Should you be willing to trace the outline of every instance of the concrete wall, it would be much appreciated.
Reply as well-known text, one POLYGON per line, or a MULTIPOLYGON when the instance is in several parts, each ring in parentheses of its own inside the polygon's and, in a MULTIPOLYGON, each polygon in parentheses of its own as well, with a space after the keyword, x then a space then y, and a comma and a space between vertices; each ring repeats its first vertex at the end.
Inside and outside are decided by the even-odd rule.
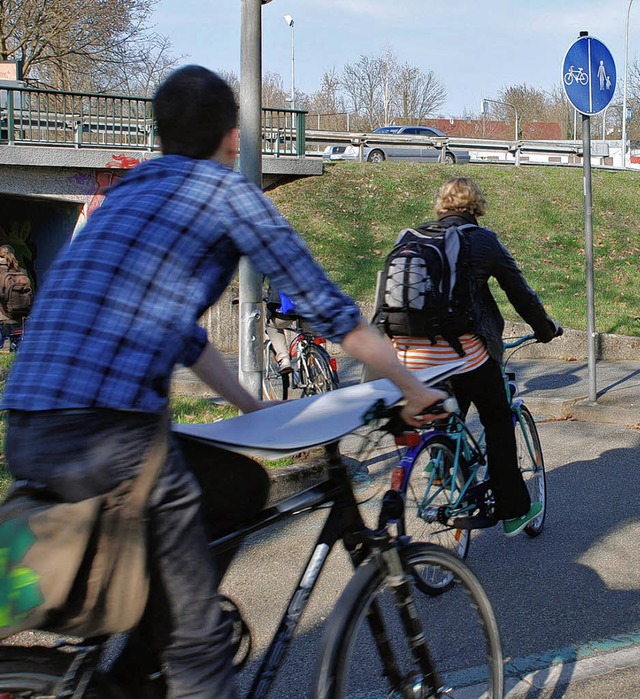
MULTIPOLYGON (((238 324, 238 313, 237 306, 232 306, 231 301, 238 296, 237 281, 221 298, 218 303, 203 316, 201 323, 207 329, 211 341, 223 352, 237 352, 238 324)), ((588 351, 587 340, 587 332, 578 330, 566 329, 564 335, 547 344, 533 344, 518 350, 518 359, 539 358, 548 358, 568 360, 586 360, 588 351)), ((597 360, 618 361, 640 358, 640 338, 600 333, 597 338, 597 360)), ((504 338, 515 338, 531 332, 530 327, 523 323, 506 322, 504 338)), ((364 317, 369 321, 373 314, 373 303, 362 303, 361 308, 364 317)), ((329 353, 339 356, 344 354, 340 345, 328 343, 329 353)))

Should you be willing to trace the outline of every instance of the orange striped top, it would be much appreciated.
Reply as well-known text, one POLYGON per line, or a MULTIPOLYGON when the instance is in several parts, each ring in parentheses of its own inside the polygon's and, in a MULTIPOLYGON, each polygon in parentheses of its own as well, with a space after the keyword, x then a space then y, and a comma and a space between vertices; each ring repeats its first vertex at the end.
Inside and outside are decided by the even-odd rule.
MULTIPOLYGON (((461 359, 459 355, 443 337, 436 337, 436 344, 432 346, 430 338, 402 336, 391 338, 400 361, 411 370, 421 369, 441 365, 447 362, 461 359)), ((487 350, 480 337, 474 334, 465 334, 459 338, 465 354, 463 358, 467 363, 456 373, 464 373, 474 370, 483 364, 489 357, 487 350)))

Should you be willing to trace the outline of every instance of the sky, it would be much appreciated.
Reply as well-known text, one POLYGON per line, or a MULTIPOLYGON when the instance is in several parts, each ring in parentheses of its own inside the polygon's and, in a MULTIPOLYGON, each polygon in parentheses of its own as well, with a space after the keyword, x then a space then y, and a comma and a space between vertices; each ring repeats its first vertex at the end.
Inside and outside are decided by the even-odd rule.
MULTIPOLYGON (((501 89, 523 83, 546 91, 560 85, 564 55, 583 30, 604 43, 614 56, 620 90, 624 82, 625 44, 629 0, 273 0, 262 8, 263 70, 281 75, 286 92, 291 89, 291 30, 283 16, 292 15, 294 23, 295 88, 310 94, 319 89, 324 72, 333 68, 340 74, 344 65, 357 62, 361 56, 378 56, 390 48, 401 63, 408 63, 426 72, 432 70, 447 90, 447 99, 437 116, 458 118, 468 114, 478 115, 482 98, 497 98, 501 89)), ((170 38, 174 54, 183 56, 181 63, 197 63, 215 70, 233 71, 240 76, 240 0, 160 0, 152 18, 156 31, 170 38)), ((631 6, 629 26, 629 65, 640 53, 640 2, 631 6)))

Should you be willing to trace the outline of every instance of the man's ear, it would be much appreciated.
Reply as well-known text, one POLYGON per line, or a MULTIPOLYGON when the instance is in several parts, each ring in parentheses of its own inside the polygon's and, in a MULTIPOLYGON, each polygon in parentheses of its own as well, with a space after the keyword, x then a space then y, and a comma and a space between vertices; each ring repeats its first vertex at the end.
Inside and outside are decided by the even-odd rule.
POLYGON ((211 159, 222 163, 230 167, 234 167, 239 153, 239 129, 233 128, 224 136, 218 149, 213 155, 211 159))

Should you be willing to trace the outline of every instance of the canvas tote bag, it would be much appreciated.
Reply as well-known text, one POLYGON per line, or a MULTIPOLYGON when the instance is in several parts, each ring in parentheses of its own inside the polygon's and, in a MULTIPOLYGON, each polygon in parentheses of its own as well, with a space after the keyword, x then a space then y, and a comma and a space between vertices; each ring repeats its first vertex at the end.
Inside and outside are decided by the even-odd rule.
POLYGON ((160 427, 136 477, 123 482, 106 494, 73 503, 52 501, 50 492, 16 487, 0 507, 0 639, 26 629, 41 629, 83 637, 93 637, 128 631, 139 622, 147 601, 148 584, 146 503, 158 473, 165 461, 167 450, 167 419, 163 416, 160 427))

